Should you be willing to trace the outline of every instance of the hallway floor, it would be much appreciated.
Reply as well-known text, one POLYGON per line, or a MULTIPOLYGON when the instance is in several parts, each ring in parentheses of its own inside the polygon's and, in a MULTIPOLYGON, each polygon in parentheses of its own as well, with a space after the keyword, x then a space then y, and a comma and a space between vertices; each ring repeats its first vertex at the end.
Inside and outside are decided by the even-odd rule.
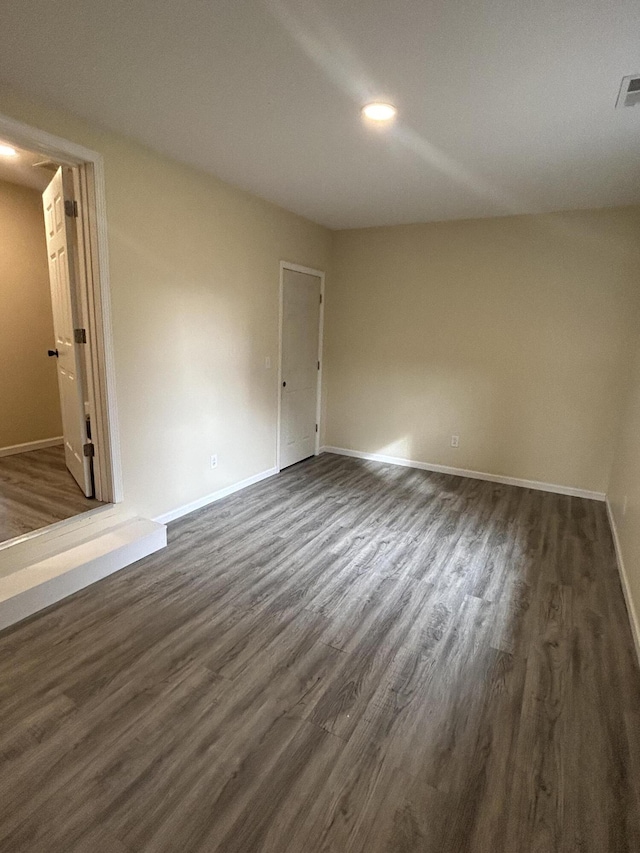
POLYGON ((61 445, 8 456, 0 457, 0 543, 103 505, 98 501, 86 498, 65 466, 63 446, 61 445))

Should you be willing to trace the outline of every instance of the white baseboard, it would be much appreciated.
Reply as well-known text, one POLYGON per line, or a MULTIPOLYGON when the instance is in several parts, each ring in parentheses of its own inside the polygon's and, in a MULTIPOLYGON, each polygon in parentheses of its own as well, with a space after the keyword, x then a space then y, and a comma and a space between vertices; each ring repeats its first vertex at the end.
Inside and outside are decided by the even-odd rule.
POLYGON ((605 493, 585 490, 571 487, 548 483, 492 474, 465 469, 461 469, 432 463, 427 463, 379 454, 369 453, 330 446, 320 447, 320 453, 325 452, 396 465, 469 478, 560 494, 601 501, 605 501, 605 493))
POLYGON ((0 448, 0 457, 2 457, 46 448, 63 444, 63 436, 49 438, 0 448))
POLYGON ((236 483, 201 498, 156 517, 154 521, 165 524, 175 520, 181 517, 215 502, 236 492, 255 484, 278 473, 278 468, 272 468, 236 483))
POLYGON ((614 515, 609 501, 607 497, 606 505, 609 522, 612 534, 622 588, 625 600, 635 646, 637 658, 640 664, 640 621, 633 602, 626 570, 623 557, 614 515))

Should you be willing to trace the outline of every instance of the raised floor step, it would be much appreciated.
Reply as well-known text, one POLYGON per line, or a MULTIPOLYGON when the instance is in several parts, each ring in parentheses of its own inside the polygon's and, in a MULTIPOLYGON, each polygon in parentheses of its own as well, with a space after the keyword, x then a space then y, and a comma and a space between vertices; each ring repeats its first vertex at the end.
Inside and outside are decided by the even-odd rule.
POLYGON ((135 517, 114 524, 99 531, 94 530, 91 539, 59 549, 64 543, 63 539, 59 540, 57 553, 46 556, 0 577, 0 630, 9 626, 101 579, 166 546, 166 525, 146 519, 135 517))

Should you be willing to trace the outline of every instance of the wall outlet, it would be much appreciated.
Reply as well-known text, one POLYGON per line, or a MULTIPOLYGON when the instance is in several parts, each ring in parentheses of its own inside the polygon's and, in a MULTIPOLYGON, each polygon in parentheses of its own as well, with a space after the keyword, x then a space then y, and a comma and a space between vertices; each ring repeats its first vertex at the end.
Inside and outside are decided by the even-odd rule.
POLYGON ((451 436, 451 447, 454 448, 458 448, 459 446, 459 435, 455 434, 451 436))
POLYGON ((217 468, 218 462, 217 458, 217 454, 215 454, 210 456, 210 465, 211 469, 213 469, 217 468))

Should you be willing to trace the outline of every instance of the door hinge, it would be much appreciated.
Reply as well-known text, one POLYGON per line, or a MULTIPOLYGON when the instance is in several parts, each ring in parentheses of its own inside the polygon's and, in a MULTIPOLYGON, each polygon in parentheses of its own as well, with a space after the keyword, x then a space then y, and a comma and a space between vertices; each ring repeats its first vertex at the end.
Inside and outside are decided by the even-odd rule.
POLYGON ((65 214, 70 217, 78 217, 78 206, 77 201, 73 200, 65 200, 64 204, 65 214))
POLYGON ((75 328, 74 331, 74 337, 75 343, 86 344, 87 340, 86 335, 86 330, 83 328, 75 328))
POLYGON ((323 298, 322 294, 321 292, 319 300, 320 304, 322 304, 323 298))
POLYGON ((318 430, 318 424, 316 424, 315 427, 315 431, 317 434, 318 430))
POLYGON ((85 457, 89 457, 91 458, 95 456, 95 451, 94 444, 90 442, 83 444, 83 452, 85 457))
POLYGON ((320 370, 320 361, 318 361, 317 364, 317 369, 320 370))

